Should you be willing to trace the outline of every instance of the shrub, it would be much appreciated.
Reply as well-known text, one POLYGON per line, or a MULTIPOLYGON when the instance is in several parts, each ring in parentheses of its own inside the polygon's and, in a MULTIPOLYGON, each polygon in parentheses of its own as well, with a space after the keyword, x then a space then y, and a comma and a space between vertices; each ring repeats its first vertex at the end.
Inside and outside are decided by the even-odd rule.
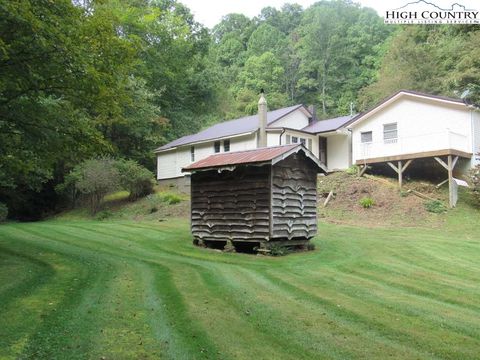
POLYGON ((371 208, 374 204, 374 200, 372 198, 368 197, 363 197, 359 202, 362 207, 366 209, 371 208))
POLYGON ((119 160, 115 163, 120 176, 119 180, 121 188, 128 191, 130 193, 129 198, 132 201, 139 199, 139 198, 153 193, 153 188, 155 184, 153 174, 147 169, 136 162, 131 160, 119 160))
POLYGON ((349 167, 346 171, 347 174, 353 175, 357 175, 359 172, 359 167, 357 165, 353 165, 349 167))
POLYGON ((77 196, 75 192, 82 194, 87 198, 90 206, 91 213, 94 214, 99 210, 101 202, 104 196, 113 191, 118 189, 118 183, 119 173, 115 165, 115 160, 108 158, 101 158, 87 160, 77 166, 66 176, 65 181, 62 185, 57 187, 57 191, 62 192, 71 192, 75 198, 77 196))
POLYGON ((440 201, 438 200, 434 200, 430 201, 426 201, 424 205, 426 210, 433 213, 437 213, 437 214, 446 212, 447 210, 446 206, 440 201))
POLYGON ((270 255, 273 256, 284 256, 291 252, 290 251, 287 247, 276 244, 274 244, 270 246, 270 255))
POLYGON ((168 193, 163 195, 162 194, 161 199, 164 203, 165 202, 170 205, 176 204, 181 202, 181 198, 179 195, 171 193, 168 193))
POLYGON ((113 212, 112 212, 108 210, 105 210, 98 212, 95 217, 95 219, 100 220, 105 220, 113 216, 113 212))
POLYGON ((470 185, 470 189, 472 196, 474 200, 477 205, 480 205, 480 165, 478 165, 471 169, 468 174, 470 185))
POLYGON ((311 251, 315 250, 316 247, 314 243, 309 242, 307 245, 307 250, 310 251, 311 251))
POLYGON ((80 180, 81 176, 81 172, 73 170, 64 177, 64 182, 55 186, 55 191, 59 194, 64 196, 69 204, 73 207, 75 207, 78 199, 81 194, 76 185, 79 180, 80 180))
POLYGON ((0 202, 0 223, 3 222, 7 219, 8 213, 8 208, 5 204, 0 202))

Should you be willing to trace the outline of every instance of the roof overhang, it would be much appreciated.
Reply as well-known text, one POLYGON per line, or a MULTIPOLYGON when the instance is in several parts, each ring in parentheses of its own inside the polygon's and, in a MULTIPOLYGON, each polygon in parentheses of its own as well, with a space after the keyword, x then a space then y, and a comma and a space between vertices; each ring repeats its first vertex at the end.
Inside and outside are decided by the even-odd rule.
POLYGON ((251 131, 237 134, 220 137, 216 137, 199 141, 183 144, 178 146, 174 146, 166 149, 158 150, 158 149, 153 152, 158 153, 156 154, 169 151, 184 147, 192 146, 204 143, 206 143, 214 141, 220 141, 222 140, 235 138, 245 136, 251 135, 257 132, 259 130, 257 129, 251 131))
POLYGON ((182 168, 182 173, 192 173, 215 170, 219 172, 226 171, 234 171, 237 167, 246 166, 262 166, 269 165, 271 166, 287 158, 293 154, 298 152, 303 151, 306 157, 313 161, 315 165, 326 173, 328 171, 325 165, 321 163, 319 159, 310 151, 302 144, 298 144, 298 145, 287 151, 275 157, 270 160, 266 160, 249 162, 234 164, 224 164, 216 166, 210 166, 199 168, 190 169, 188 168, 182 168))
POLYGON ((283 131, 296 132, 302 134, 310 135, 311 136, 315 136, 315 133, 308 132, 301 129, 297 129, 285 127, 279 127, 275 128, 267 128, 266 131, 269 132, 285 132, 283 131))
POLYGON ((304 152, 306 157, 313 161, 318 167, 318 168, 323 170, 323 171, 327 172, 327 169, 325 165, 321 163, 319 159, 309 150, 302 144, 298 144, 300 145, 296 147, 283 154, 282 154, 271 160, 271 165, 274 165, 279 162, 285 159, 291 155, 300 151, 304 152))
POLYGON ((351 120, 350 123, 344 125, 349 128, 353 128, 361 122, 371 117, 377 113, 380 112, 391 104, 397 101, 402 98, 408 98, 421 101, 433 103, 437 103, 458 108, 468 109, 471 107, 463 102, 464 101, 433 95, 420 93, 412 91, 405 90, 401 90, 377 104, 371 109, 358 115, 351 120))

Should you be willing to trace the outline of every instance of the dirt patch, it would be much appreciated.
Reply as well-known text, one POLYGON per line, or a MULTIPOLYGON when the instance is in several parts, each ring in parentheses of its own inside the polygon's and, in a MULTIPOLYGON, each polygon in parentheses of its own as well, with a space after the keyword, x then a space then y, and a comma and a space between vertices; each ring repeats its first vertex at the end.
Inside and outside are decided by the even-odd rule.
POLYGON ((433 198, 446 202, 447 196, 444 188, 437 189, 434 185, 427 182, 413 181, 406 182, 402 191, 398 190, 396 179, 374 176, 360 177, 342 172, 338 172, 319 178, 318 184, 319 202, 319 216, 329 222, 375 227, 394 226, 410 226, 415 227, 420 226, 435 227, 444 222, 445 216, 428 212, 425 208, 425 200, 407 192, 408 189, 413 189, 433 198), (360 204, 363 198, 369 198, 373 200, 373 207, 365 208, 360 204), (336 193, 327 206, 323 207, 324 201, 332 189, 336 193))

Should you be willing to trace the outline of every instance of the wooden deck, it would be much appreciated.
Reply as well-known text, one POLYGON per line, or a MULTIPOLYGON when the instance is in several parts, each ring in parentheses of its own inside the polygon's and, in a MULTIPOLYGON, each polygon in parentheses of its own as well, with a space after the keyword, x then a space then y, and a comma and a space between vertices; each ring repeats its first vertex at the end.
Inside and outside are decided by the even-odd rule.
POLYGON ((441 150, 430 151, 424 152, 414 153, 383 157, 369 158, 360 160, 356 160, 356 165, 372 164, 379 163, 396 161, 411 160, 415 159, 435 157, 446 156, 451 155, 469 159, 473 154, 454 149, 443 149, 441 150))

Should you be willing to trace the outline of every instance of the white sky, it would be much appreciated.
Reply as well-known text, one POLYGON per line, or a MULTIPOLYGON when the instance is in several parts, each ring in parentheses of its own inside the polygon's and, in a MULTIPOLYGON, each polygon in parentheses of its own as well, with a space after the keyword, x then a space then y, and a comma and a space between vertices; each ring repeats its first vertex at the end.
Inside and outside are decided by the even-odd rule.
MULTIPOLYGON (((179 0, 191 10, 194 15, 196 20, 208 27, 211 28, 220 21, 222 16, 231 13, 241 13, 251 18, 259 14, 261 9, 268 6, 272 6, 278 9, 286 2, 299 4, 305 9, 317 1, 315 0, 179 0)), ((397 8, 415 0, 358 0, 354 1, 365 7, 370 7, 376 10, 382 18, 385 11, 397 8)), ((429 0, 439 6, 449 7, 453 3, 457 2, 457 0, 429 0)), ((478 0, 460 0, 459 3, 468 6, 478 7, 478 0)))

